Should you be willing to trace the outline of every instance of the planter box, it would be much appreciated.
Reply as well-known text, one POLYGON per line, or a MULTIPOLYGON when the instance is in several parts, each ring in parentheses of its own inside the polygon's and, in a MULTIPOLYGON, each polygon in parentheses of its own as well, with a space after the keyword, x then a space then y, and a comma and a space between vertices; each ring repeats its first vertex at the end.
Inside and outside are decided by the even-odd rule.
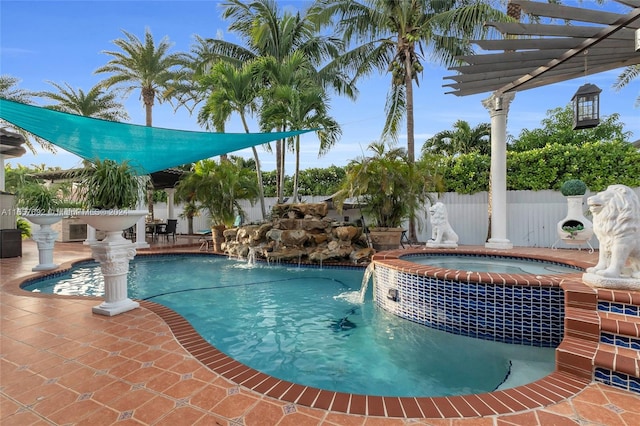
POLYGON ((403 228, 370 228, 369 233, 369 237, 374 249, 378 251, 391 250, 399 249, 402 235, 403 228))
POLYGON ((22 248, 21 231, 17 229, 4 229, 0 231, 0 258, 22 257, 22 248))

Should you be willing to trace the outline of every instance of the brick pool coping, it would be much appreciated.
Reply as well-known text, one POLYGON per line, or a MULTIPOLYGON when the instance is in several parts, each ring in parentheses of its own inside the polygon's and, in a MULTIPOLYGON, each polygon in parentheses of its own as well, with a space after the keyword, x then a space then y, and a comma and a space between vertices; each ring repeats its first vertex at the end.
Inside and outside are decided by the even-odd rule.
MULTIPOLYGON (((183 317, 172 310, 153 302, 141 301, 141 306, 155 313, 168 325, 177 341, 193 356, 210 369, 235 383, 267 396, 309 407, 343 413, 372 416, 414 418, 465 418, 506 414, 537 408, 560 402, 575 395, 591 383, 590 379, 562 371, 557 371, 533 383, 509 389, 478 394, 444 397, 389 397, 353 394, 330 391, 304 386, 272 377, 251 368, 224 354, 203 339, 183 317)), ((376 255, 373 260, 385 260, 402 267, 408 262, 398 259, 399 254, 424 253, 430 251, 422 248, 394 251, 376 255)), ((48 275, 39 273, 20 278, 4 286, 3 290, 18 295, 25 296, 24 290, 20 289, 20 283, 48 275)), ((513 256, 534 257, 525 250, 498 251, 479 249, 456 250, 456 253, 487 253, 513 256)), ((508 274, 493 274, 479 274, 480 279, 490 279, 497 283, 514 283, 517 278, 508 274)), ((583 267, 591 264, 581 261, 538 254, 539 258, 583 267)), ((93 260, 86 258, 67 263, 50 275, 60 274, 79 262, 93 260)), ((89 297, 48 295, 30 293, 32 297, 70 298, 87 300, 89 297)), ((567 279, 569 285, 585 285, 577 280, 567 279)), ((174 251, 170 254, 195 254, 189 251, 174 251)), ((441 270, 433 273, 451 274, 451 271, 441 270)), ((142 252, 141 256, 163 253, 142 252)), ((424 265, 416 265, 416 269, 424 269, 424 265)), ((529 284, 537 285, 534 280, 529 284)))
POLYGON ((533 383, 505 390, 478 394, 444 397, 389 397, 354 394, 330 391, 304 386, 269 376, 243 364, 221 352, 210 344, 180 315, 168 308, 153 302, 143 301, 141 305, 155 313, 165 321, 180 344, 199 361, 215 372, 235 383, 274 398, 314 408, 360 415, 414 418, 454 418, 473 417, 511 413, 540 407, 559 402, 577 393, 586 387, 590 381, 563 372, 555 372, 533 383))

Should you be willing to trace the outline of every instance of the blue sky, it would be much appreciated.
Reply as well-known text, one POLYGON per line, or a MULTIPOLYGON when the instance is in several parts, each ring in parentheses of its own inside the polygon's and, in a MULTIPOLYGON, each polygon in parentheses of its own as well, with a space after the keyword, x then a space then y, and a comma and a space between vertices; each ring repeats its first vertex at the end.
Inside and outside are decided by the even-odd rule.
MULTIPOLYGON (((196 34, 205 37, 220 37, 233 42, 238 41, 227 31, 228 23, 221 19, 220 2, 211 0, 189 1, 116 0, 112 1, 58 1, 0 0, 0 73, 22 79, 19 87, 33 91, 56 91, 46 80, 87 91, 107 75, 93 75, 94 70, 108 62, 110 56, 101 52, 119 50, 111 41, 123 37, 123 29, 143 40, 145 28, 149 28, 157 42, 166 36, 173 45, 172 52, 189 51, 196 34)), ((341 140, 325 156, 318 158, 319 143, 312 134, 302 139, 301 168, 342 166, 363 153, 370 142, 378 140, 384 121, 384 104, 391 77, 375 74, 359 84, 360 94, 356 102, 333 96, 330 113, 340 123, 343 133, 341 140)), ((539 127, 548 110, 567 105, 578 87, 587 82, 598 85, 601 89, 601 114, 606 116, 618 112, 627 132, 633 132, 632 140, 640 139, 640 108, 633 108, 640 89, 640 80, 636 80, 618 93, 611 88, 620 70, 608 72, 518 93, 511 105, 507 126, 508 134, 518 136, 522 129, 539 127)), ((447 94, 448 89, 441 86, 451 81, 442 78, 453 73, 440 66, 426 64, 419 88, 415 92, 415 132, 417 153, 425 140, 437 132, 450 129, 455 120, 462 119, 474 126, 491 120, 481 103, 490 93, 463 97, 447 94)), ((153 113, 153 126, 189 130, 200 130, 195 117, 184 110, 175 113, 169 104, 156 104, 153 113)), ((56 155, 42 152, 8 160, 8 164, 43 164, 66 168, 80 165, 80 159, 59 149, 56 155)), ((144 124, 144 108, 136 91, 124 103, 133 123, 144 124)), ((258 148, 264 170, 274 170, 275 155, 258 148)), ((278 1, 284 7, 303 9, 309 1, 278 1)), ((227 124, 227 132, 244 132, 237 119, 227 124)), ((293 154, 288 154, 287 175, 293 172, 293 154)), ((251 158, 250 149, 233 153, 251 158)), ((599 7, 588 1, 582 1, 584 7, 599 7)), ((404 145, 407 137, 400 137, 399 144, 404 145)), ((609 2, 604 8, 620 7, 609 2)), ((255 123, 251 130, 259 131, 255 123)))

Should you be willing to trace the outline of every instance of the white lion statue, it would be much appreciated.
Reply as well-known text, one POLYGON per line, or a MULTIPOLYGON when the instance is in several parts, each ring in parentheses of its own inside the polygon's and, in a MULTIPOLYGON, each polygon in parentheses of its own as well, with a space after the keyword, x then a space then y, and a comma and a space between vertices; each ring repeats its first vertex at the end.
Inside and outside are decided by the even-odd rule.
POLYGON ((458 240, 458 236, 454 231, 448 221, 447 210, 445 206, 442 202, 438 202, 429 207, 430 220, 432 227, 432 238, 426 245, 457 245, 458 240))
POLYGON ((587 273, 595 274, 602 277, 615 278, 640 278, 640 200, 631 188, 624 185, 617 184, 609 186, 606 190, 588 198, 587 203, 593 215, 593 226, 594 232, 600 243, 598 263, 593 267, 587 269, 587 273))

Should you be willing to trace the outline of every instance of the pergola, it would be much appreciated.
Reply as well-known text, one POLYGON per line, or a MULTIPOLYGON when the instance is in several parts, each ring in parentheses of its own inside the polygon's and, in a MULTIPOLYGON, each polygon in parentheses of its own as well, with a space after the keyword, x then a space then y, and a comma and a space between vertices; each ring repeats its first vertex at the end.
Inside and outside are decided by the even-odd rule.
POLYGON ((445 77, 455 82, 443 86, 454 89, 450 93, 460 96, 493 92, 483 103, 491 118, 491 188, 492 206, 491 237, 486 244, 487 248, 508 249, 513 247, 507 236, 506 191, 506 121, 510 103, 518 92, 627 66, 640 64, 640 0, 614 0, 627 13, 615 13, 581 7, 574 7, 523 0, 511 0, 511 4, 519 5, 524 13, 530 16, 530 23, 508 22, 493 22, 487 24, 501 33, 504 38, 495 40, 477 40, 472 42, 488 53, 459 57, 464 65, 449 68, 459 74, 445 77))

